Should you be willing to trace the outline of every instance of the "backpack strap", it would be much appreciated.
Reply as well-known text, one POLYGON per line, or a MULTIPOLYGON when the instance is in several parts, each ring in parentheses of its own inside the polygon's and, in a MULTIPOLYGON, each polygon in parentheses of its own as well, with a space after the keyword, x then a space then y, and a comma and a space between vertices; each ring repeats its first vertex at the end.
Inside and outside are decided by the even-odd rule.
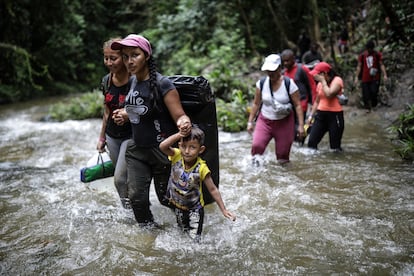
MULTIPOLYGON (((283 76, 284 80, 285 87, 287 91, 287 93, 289 97, 290 102, 292 102, 291 97, 289 92, 290 90, 290 78, 285 76, 283 76)), ((262 93, 264 83, 266 79, 266 77, 262 77, 260 80, 260 90, 262 93)), ((271 93, 270 93, 272 98, 273 98, 273 94, 271 93)), ((269 87, 271 84, 269 80, 269 87)), ((271 87, 270 87, 270 91, 272 91, 271 87)))
POLYGON ((104 76, 101 82, 101 90, 103 95, 105 95, 108 91, 111 84, 112 74, 113 73, 108 73, 108 74, 104 76))
POLYGON ((285 87, 287 91, 289 98, 291 101, 290 96, 290 92, 289 94, 290 90, 290 78, 285 76, 283 76, 284 80, 285 87))
POLYGON ((304 65, 300 64, 297 64, 297 70, 295 75, 295 79, 298 79, 300 82, 305 84, 306 89, 306 93, 308 100, 308 102, 312 103, 312 93, 311 88, 308 77, 305 72, 302 66, 304 65))
MULTIPOLYGON (((290 102, 293 106, 293 104, 290 93, 290 78, 283 75, 284 83, 289 99, 290 102)), ((260 92, 262 92, 264 84, 265 81, 267 77, 262 77, 260 80, 260 92)), ((262 107, 263 103, 262 100, 259 108, 256 115, 255 113, 254 121, 256 121, 262 107)), ((270 91, 269 89, 271 97, 273 98, 273 92, 272 94, 271 84, 269 80, 270 91)), ((294 111, 294 108, 293 109, 294 111)))

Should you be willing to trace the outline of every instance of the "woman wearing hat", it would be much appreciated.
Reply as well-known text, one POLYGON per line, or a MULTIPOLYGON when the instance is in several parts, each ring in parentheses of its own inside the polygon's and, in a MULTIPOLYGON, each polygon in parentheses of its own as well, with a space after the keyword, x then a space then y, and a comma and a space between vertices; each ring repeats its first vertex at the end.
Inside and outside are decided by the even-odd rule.
POLYGON ((129 92, 126 99, 125 109, 121 113, 114 114, 115 120, 120 120, 127 115, 132 126, 132 140, 128 143, 125 155, 127 165, 128 185, 128 194, 135 217, 140 226, 156 226, 150 207, 149 194, 151 182, 154 178, 155 191, 161 204, 168 206, 168 201, 165 197, 170 170, 170 161, 159 149, 160 142, 177 131, 177 127, 183 134, 189 134, 191 130, 191 121, 182 108, 178 92, 170 80, 157 72, 150 43, 147 39, 140 35, 130 34, 122 40, 112 43, 111 48, 115 50, 121 50, 123 60, 131 75, 129 92))
POLYGON ((343 93, 343 80, 334 71, 328 63, 324 62, 319 62, 310 73, 318 83, 316 88, 317 94, 316 98, 312 107, 312 111, 307 120, 309 124, 314 120, 309 136, 308 147, 316 149, 326 132, 329 132, 329 138, 330 148, 335 151, 340 152, 342 151, 341 142, 344 129, 344 119, 342 107, 337 96, 343 93))
POLYGON ((271 54, 266 58, 261 70, 267 72, 267 77, 256 82, 256 91, 248 121, 247 129, 249 133, 253 133, 253 139, 251 151, 252 156, 263 154, 272 137, 275 141, 275 151, 277 160, 281 165, 289 162, 290 151, 294 138, 295 117, 293 107, 297 113, 298 121, 298 135, 303 138, 304 132, 304 125, 303 112, 301 107, 299 91, 297 85, 289 78, 283 76, 281 70, 281 59, 279 55, 271 54), (255 127, 253 124, 257 113, 259 113, 255 127))

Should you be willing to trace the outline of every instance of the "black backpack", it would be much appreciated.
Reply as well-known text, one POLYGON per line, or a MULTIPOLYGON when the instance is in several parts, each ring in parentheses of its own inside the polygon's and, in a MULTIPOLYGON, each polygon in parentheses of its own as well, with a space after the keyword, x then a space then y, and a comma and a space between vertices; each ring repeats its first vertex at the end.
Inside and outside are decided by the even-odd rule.
MULTIPOLYGON (((210 169, 214 183, 218 188, 219 184, 219 155, 218 134, 217 117, 216 112, 215 97, 208 80, 202 76, 175 75, 166 77, 172 81, 180 96, 181 103, 186 114, 190 117, 193 124, 196 125, 204 131, 205 135, 205 143, 206 149, 202 156, 210 169)), ((215 202, 203 183, 203 196, 205 204, 209 204, 215 202)))
POLYGON ((305 99, 307 97, 309 102, 312 104, 313 103, 312 98, 312 94, 311 87, 309 83, 309 80, 305 72, 302 67, 302 64, 298 63, 300 64, 297 64, 297 70, 295 74, 294 80, 299 80, 296 83, 299 89, 300 97, 301 100, 305 99), (303 85, 299 85, 299 83, 303 83, 304 85, 304 87, 301 86, 303 85), (304 91, 300 88, 303 88, 307 91, 304 91))

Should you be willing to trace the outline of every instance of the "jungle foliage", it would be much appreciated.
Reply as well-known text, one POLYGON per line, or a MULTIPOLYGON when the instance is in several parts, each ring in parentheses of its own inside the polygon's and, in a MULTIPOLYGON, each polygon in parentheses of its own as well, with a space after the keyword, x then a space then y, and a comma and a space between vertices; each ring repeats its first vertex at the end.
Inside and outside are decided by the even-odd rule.
POLYGON ((372 2, 348 0, 340 2, 330 0, 260 1, 242 0, 178 0, 174 1, 156 0, 134 0, 130 1, 112 0, 71 0, 42 1, 38 0, 4 0, 0 4, 0 99, 4 103, 72 92, 87 92, 98 86, 101 77, 105 72, 102 62, 101 46, 104 41, 113 36, 125 36, 130 33, 142 33, 152 42, 160 71, 165 74, 203 75, 208 78, 217 96, 229 101, 235 88, 247 94, 253 85, 243 77, 259 68, 262 58, 270 52, 278 52, 287 47, 296 48, 299 34, 303 31, 307 32, 312 40, 320 42, 328 58, 337 63, 331 43, 335 44, 338 33, 352 15, 358 14, 364 5, 368 10, 368 16, 376 16, 368 22, 373 31, 367 33, 377 40, 383 38, 377 30, 383 29, 385 15, 391 18, 392 39, 388 42, 402 44, 413 40, 414 28, 411 18, 414 3, 406 0, 372 2))
POLYGON ((414 104, 412 104, 407 106, 406 110, 401 114, 395 124, 388 128, 391 133, 396 134, 396 139, 393 139, 395 144, 395 152, 401 156, 404 159, 408 161, 414 161, 414 104))
MULTIPOLYGON (((289 48, 299 50, 298 37, 303 33, 307 33, 310 39, 319 43, 325 60, 331 62, 347 83, 351 77, 356 64, 356 54, 360 52, 368 39, 374 39, 385 54, 389 74, 398 74, 402 63, 412 67, 414 53, 411 44, 414 38, 414 2, 409 0, 381 1, 329 0, 267 0, 263 1, 243 0, 133 0, 129 1, 113 0, 58 0, 52 1, 30 0, 2 0, 0 6, 0 103, 7 103, 54 95, 74 93, 90 93, 99 86, 101 78, 106 72, 102 60, 102 43, 111 37, 124 36, 130 33, 140 33, 151 41, 160 72, 166 75, 184 74, 191 75, 202 75, 209 80, 217 99, 219 124, 225 131, 239 131, 245 129, 247 117, 245 111, 254 94, 254 84, 260 75, 259 69, 264 56, 289 48), (336 43, 340 32, 346 25, 349 29, 351 47, 347 53, 339 55, 336 43), (385 18, 389 18, 391 23, 385 24, 385 18), (367 12, 366 17, 362 16, 362 10, 367 12), (404 51, 404 57, 398 54, 404 51)), ((73 102, 52 111, 60 121, 69 116, 79 118, 98 115, 93 100, 90 109, 74 98, 73 102), (71 103, 78 107, 70 108, 71 103), (63 115, 65 109, 69 114, 63 115)))

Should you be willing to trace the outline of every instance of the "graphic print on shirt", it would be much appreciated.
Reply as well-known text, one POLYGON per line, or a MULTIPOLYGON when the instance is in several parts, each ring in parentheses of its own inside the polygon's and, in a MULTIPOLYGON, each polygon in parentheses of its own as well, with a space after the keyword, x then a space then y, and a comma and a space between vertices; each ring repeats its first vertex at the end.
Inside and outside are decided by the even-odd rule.
POLYGON ((366 59, 366 63, 368 68, 371 68, 373 66, 374 62, 373 56, 367 56, 366 59))
POLYGON ((108 93, 105 94, 105 102, 110 109, 112 111, 119 108, 123 107, 125 102, 126 96, 127 95, 120 94, 118 93, 118 101, 115 100, 117 96, 117 95, 113 94, 112 94, 108 92, 108 93))
POLYGON ((129 92, 126 100, 128 104, 125 107, 126 110, 128 114, 130 122, 133 124, 139 124, 140 120, 140 116, 141 116, 145 115, 148 111, 148 107, 144 104, 145 100, 140 96, 140 92, 136 90, 129 92))
POLYGON ((369 70, 369 73, 371 77, 377 76, 376 75, 378 71, 379 70, 375 67, 374 66, 374 57, 372 56, 367 56, 366 59, 366 63, 369 70))
POLYGON ((186 171, 183 166, 182 160, 181 160, 172 165, 171 175, 170 180, 168 186, 168 195, 170 202, 179 208, 185 210, 197 208, 201 207, 199 199, 200 199, 200 185, 201 183, 199 170, 200 164, 197 165, 194 169, 190 171, 186 171))

